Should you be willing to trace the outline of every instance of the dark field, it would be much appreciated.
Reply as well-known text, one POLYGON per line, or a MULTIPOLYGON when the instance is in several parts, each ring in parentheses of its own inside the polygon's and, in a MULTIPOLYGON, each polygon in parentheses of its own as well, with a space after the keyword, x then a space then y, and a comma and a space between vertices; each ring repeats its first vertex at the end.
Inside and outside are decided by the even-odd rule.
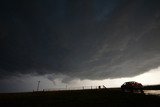
POLYGON ((160 107, 160 97, 151 95, 126 93, 122 93, 119 89, 97 89, 93 90, 88 90, 64 91, 43 92, 23 93, 16 93, 4 94, 0 94, 0 107, 60 107, 58 106, 65 107, 93 107, 91 106, 98 107, 144 107, 160 107))

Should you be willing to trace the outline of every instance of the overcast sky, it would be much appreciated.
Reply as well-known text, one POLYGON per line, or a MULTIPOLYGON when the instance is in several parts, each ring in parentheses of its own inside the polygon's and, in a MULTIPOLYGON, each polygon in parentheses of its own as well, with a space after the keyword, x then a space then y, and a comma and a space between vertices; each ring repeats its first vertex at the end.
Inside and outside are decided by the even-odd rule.
POLYGON ((149 70, 154 69, 160 66, 160 0, 4 0, 0 2, 0 91, 8 90, 8 91, 20 89, 34 86, 29 86, 23 87, 22 84, 16 85, 13 90, 11 87, 12 80, 25 81, 23 77, 35 80, 36 76, 39 77, 45 78, 45 81, 54 82, 57 78, 61 80, 62 83, 66 83, 76 79, 85 80, 85 79, 92 80, 97 80, 112 79, 126 77, 131 77, 139 75, 149 71, 149 70))

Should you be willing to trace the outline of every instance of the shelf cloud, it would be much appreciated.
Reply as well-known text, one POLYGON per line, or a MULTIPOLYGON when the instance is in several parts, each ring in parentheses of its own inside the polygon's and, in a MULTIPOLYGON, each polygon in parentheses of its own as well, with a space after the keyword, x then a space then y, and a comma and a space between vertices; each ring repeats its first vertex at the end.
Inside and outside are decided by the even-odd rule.
MULTIPOLYGON (((67 80, 63 81, 69 81, 75 78, 97 80, 109 78, 130 77, 141 74, 160 65, 160 6, 160 0, 120 0, 100 0, 102 1, 94 0, 56 0, 52 1, 48 0, 43 1, 41 0, 24 1, 18 0, 13 1, 11 0, 4 0, 0 7, 0 77, 5 78, 12 76, 27 74, 34 75, 47 75, 54 74, 54 76, 63 77, 67 80)), ((46 78, 52 79, 51 75, 46 78)))

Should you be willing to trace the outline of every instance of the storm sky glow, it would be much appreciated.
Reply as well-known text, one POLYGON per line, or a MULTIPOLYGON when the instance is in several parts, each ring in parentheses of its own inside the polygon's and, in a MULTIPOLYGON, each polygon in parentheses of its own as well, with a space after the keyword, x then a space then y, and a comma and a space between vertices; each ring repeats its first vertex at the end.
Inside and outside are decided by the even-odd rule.
POLYGON ((119 86, 125 81, 134 80, 140 82, 143 84, 158 84, 160 80, 158 79, 160 62, 160 1, 158 0, 89 0, 53 0, 55 1, 47 0, 28 0, 24 1, 18 0, 6 0, 0 2, 0 92, 27 91, 35 89, 37 81, 41 79, 41 89, 60 88, 65 87, 67 83, 70 86, 76 87, 86 85, 96 85, 105 84, 109 87, 119 86))
POLYGON ((66 83, 62 82, 62 78, 52 79, 54 80, 49 80, 47 77, 47 75, 43 76, 36 76, 26 75, 22 75, 18 77, 12 77, 9 79, 0 80, 0 84, 4 86, 5 88, 5 85, 9 85, 10 86, 9 89, 3 88, 5 89, 1 88, 2 93, 3 92, 21 92, 35 91, 37 90, 37 82, 41 79, 40 86, 39 90, 57 90, 74 89, 82 89, 83 87, 88 88, 95 88, 99 86, 103 86, 103 85, 108 88, 113 87, 120 87, 124 82, 129 81, 137 81, 143 84, 144 85, 155 85, 160 84, 160 77, 159 79, 160 71, 160 67, 157 68, 153 69, 145 73, 138 75, 139 76, 121 78, 112 79, 96 80, 91 80, 87 79, 81 80, 77 78, 70 81, 66 83), (67 85, 67 89, 66 87, 67 85), (22 87, 19 87, 20 86, 22 87))

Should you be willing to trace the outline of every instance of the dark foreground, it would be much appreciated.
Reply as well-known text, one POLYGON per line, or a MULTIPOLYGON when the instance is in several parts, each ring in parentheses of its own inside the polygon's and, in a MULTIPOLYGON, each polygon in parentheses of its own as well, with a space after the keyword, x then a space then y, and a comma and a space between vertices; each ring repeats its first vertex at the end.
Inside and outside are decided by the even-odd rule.
POLYGON ((157 96, 140 94, 123 93, 119 90, 111 89, 102 89, 98 90, 88 90, 68 91, 62 91, 44 92, 24 93, 0 94, 0 107, 60 107, 94 107, 128 107, 126 106, 131 107, 160 107, 160 97, 157 96))

